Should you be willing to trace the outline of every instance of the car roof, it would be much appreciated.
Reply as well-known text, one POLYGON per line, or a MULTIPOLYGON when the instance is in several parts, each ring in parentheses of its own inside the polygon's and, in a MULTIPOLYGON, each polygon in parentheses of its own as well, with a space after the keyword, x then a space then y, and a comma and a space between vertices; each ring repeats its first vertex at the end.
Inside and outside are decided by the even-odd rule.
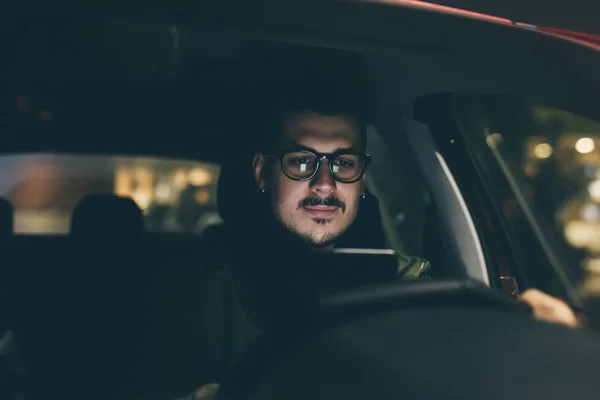
POLYGON ((248 39, 270 39, 361 51, 369 61, 372 75, 380 87, 394 85, 401 98, 398 109, 401 114, 411 116, 414 101, 424 94, 453 91, 483 91, 540 97, 558 106, 574 107, 584 114, 598 114, 600 79, 595 72, 600 61, 600 53, 584 46, 508 23, 437 10, 404 1, 264 1, 251 2, 169 2, 142 10, 129 7, 79 15, 91 15, 74 24, 71 14, 36 15, 36 23, 10 26, 13 50, 12 77, 18 77, 7 82, 7 109, 12 110, 17 95, 28 95, 34 122, 18 123, 9 118, 0 141, 4 153, 41 151, 78 153, 143 154, 219 161, 225 158, 237 134, 252 135, 252 130, 237 126, 234 131, 226 122, 235 119, 232 104, 237 88, 234 78, 239 70, 238 61, 248 39), (579 90, 589 94, 578 103, 565 104, 565 92, 579 90), (39 111, 51 111, 50 121, 39 121, 39 111), (547 81, 556 82, 548 88, 547 81))
POLYGON ((429 2, 439 5, 461 8, 475 12, 497 16, 509 19, 516 22, 527 23, 539 26, 545 26, 591 34, 600 34, 600 25, 598 24, 593 4, 588 1, 580 0, 573 0, 566 2, 553 2, 552 7, 548 7, 548 2, 543 0, 499 1, 450 0, 449 0, 430 0, 429 2))

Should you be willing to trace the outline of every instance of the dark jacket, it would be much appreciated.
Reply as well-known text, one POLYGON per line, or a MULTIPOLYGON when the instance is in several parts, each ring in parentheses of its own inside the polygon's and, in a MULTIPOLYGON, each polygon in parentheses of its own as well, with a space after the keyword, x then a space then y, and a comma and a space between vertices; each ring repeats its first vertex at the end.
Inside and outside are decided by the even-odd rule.
MULTIPOLYGON (((259 222, 241 226, 227 222, 213 238, 212 255, 207 255, 218 262, 212 264, 216 267, 204 282, 201 292, 203 326, 207 327, 206 352, 209 356, 212 373, 210 381, 217 383, 262 330, 277 324, 285 324, 286 320, 304 312, 310 312, 319 294, 346 286, 397 277, 404 279, 419 279, 424 277, 430 266, 427 261, 419 258, 398 256, 398 266, 396 271, 379 273, 365 266, 353 269, 354 273, 348 273, 347 265, 334 265, 326 255, 309 250, 304 243, 295 238, 273 219, 263 216, 259 222)), ((356 222, 339 243, 339 247, 376 248, 386 248, 381 224, 378 231, 369 228, 361 218, 357 218, 356 222)), ((373 198, 368 200, 376 205, 377 200, 373 198)))
MULTIPOLYGON (((356 268, 358 276, 349 276, 346 268, 336 268, 320 253, 312 252, 307 246, 288 231, 274 218, 264 195, 258 190, 249 170, 244 174, 238 174, 243 168, 226 164, 221 173, 218 192, 219 210, 225 223, 213 231, 205 264, 213 265, 210 275, 204 280, 201 292, 202 321, 206 332, 205 353, 209 355, 208 368, 210 372, 203 383, 219 382, 261 331, 275 324, 282 324, 300 313, 310 311, 320 293, 344 286, 346 282, 368 281, 382 278, 373 274, 370 268, 356 268)), ((368 195, 361 203, 356 219, 338 243, 338 247, 371 248, 387 248, 377 198, 368 195)), ((393 271, 393 277, 400 276, 407 279, 420 279, 429 271, 429 263, 424 259, 398 256, 398 268, 393 271)), ((238 163, 249 166, 249 160, 238 159, 238 163)))

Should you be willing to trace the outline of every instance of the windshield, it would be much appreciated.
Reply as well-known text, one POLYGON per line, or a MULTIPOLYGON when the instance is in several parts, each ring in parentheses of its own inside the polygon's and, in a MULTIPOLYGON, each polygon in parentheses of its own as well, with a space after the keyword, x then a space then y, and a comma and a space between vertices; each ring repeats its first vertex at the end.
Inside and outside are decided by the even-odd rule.
POLYGON ((150 157, 104 155, 100 156, 53 154, 21 154, 0 156, 0 196, 5 197, 14 207, 14 231, 18 234, 68 234, 73 209, 84 196, 95 193, 113 193, 120 196, 132 198, 144 213, 146 229, 151 232, 198 233, 210 225, 220 222, 216 204, 216 187, 220 170, 218 165, 204 162, 150 157))
POLYGON ((485 177, 490 184, 488 188, 493 197, 497 199, 501 213, 515 243, 526 262, 535 262, 535 240, 539 244, 549 263, 536 271, 537 276, 532 279, 539 286, 553 287, 557 278, 569 287, 576 287, 588 271, 600 269, 600 123, 566 111, 509 97, 477 95, 460 95, 455 97, 455 117, 485 177))

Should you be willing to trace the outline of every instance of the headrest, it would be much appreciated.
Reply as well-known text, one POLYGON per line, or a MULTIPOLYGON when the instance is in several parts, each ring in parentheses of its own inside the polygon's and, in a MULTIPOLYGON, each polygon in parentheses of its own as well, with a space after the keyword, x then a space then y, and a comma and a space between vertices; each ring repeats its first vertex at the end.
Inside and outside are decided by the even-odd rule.
POLYGON ((131 198, 120 197, 112 194, 93 194, 85 197, 80 201, 73 212, 71 223, 71 235, 76 238, 94 238, 113 239, 117 240, 124 239, 128 240, 140 237, 145 232, 143 215, 141 210, 131 198))
POLYGON ((8 237, 13 234, 14 226, 14 214, 13 207, 9 200, 8 200, 0 196, 0 237, 8 237))
POLYGON ((235 222, 243 223, 242 219, 248 216, 248 210, 257 210, 261 205, 262 196, 254 179, 252 169, 252 156, 243 156, 230 159, 223 164, 220 172, 217 193, 217 204, 219 213, 223 221, 235 222))

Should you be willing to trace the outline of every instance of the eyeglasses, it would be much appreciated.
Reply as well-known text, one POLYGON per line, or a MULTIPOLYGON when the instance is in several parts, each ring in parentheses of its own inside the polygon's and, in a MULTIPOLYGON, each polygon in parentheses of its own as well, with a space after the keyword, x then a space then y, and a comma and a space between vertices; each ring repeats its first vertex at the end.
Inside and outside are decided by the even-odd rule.
POLYGON ((297 181, 304 181, 309 180, 315 177, 323 160, 328 160, 329 168, 332 177, 337 181, 343 183, 353 183, 359 180, 363 175, 371 159, 370 155, 363 153, 343 150, 330 154, 322 154, 307 150, 294 150, 266 156, 279 158, 281 162, 281 168, 284 173, 289 179, 297 181))

